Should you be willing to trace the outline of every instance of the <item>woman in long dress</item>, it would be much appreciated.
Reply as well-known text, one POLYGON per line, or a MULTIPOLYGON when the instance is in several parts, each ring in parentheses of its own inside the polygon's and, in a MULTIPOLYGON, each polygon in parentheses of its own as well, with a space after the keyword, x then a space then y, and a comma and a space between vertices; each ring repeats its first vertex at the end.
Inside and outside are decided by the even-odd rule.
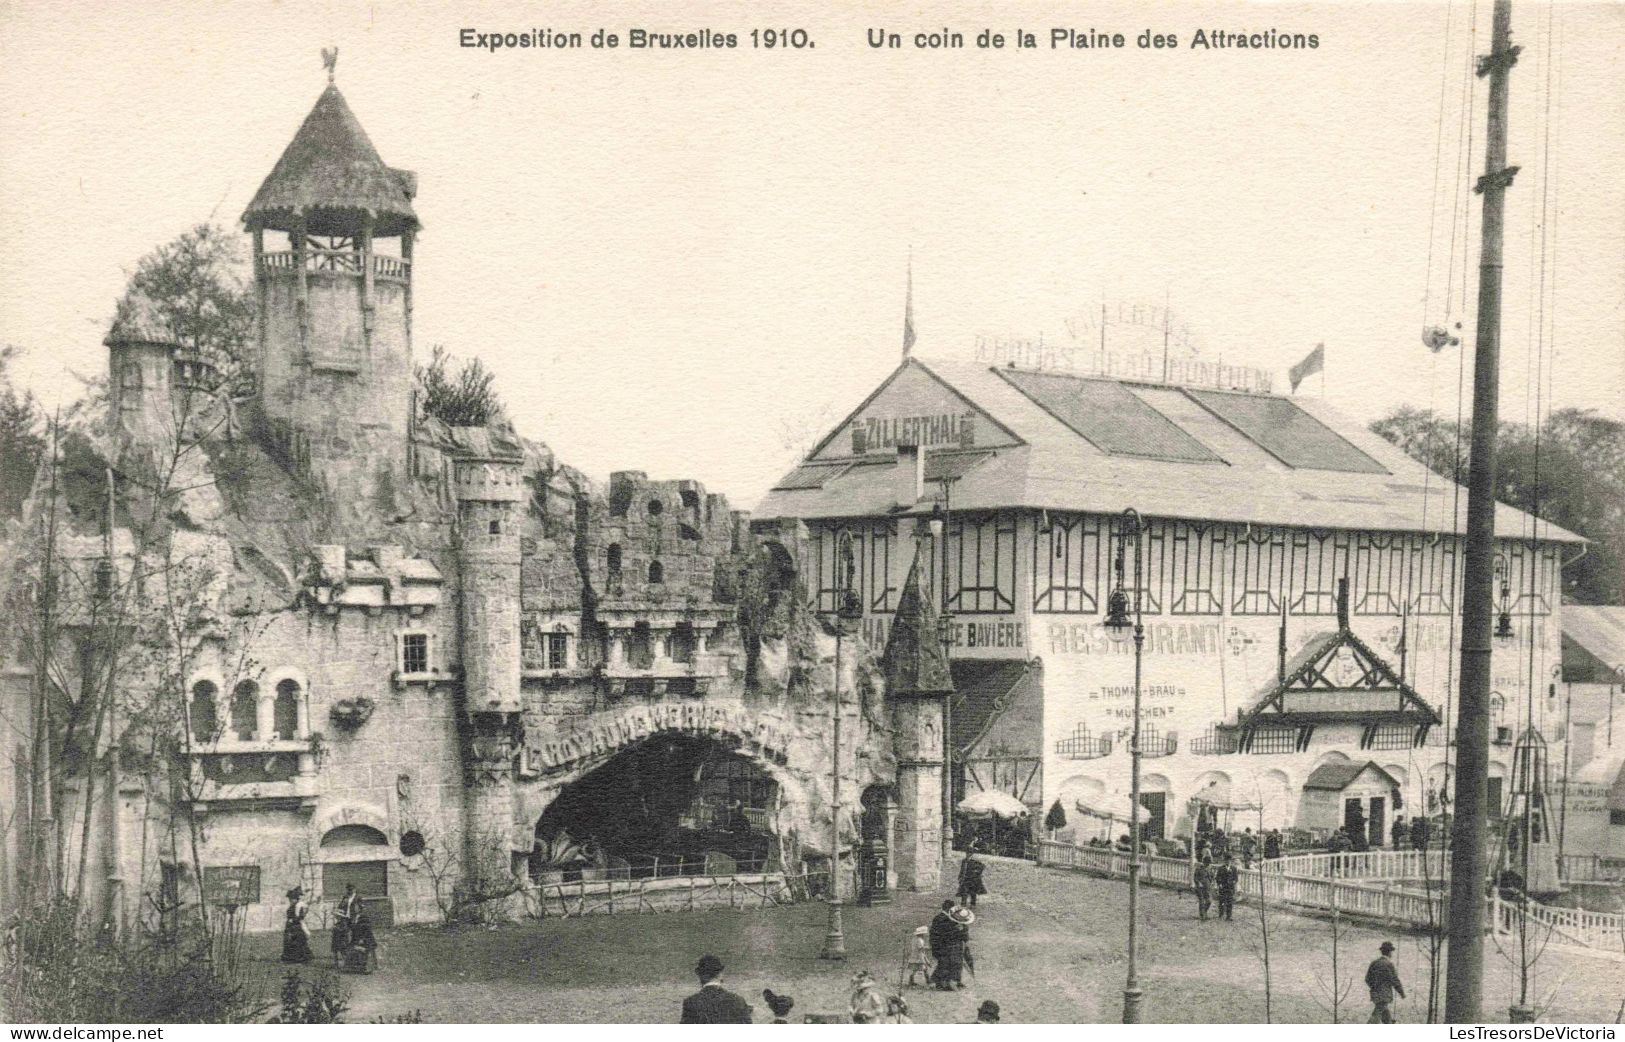
POLYGON ((304 921, 308 913, 308 906, 302 897, 303 893, 302 887, 297 886, 287 891, 288 905, 286 912, 283 941, 282 961, 290 963, 309 963, 313 957, 309 942, 309 933, 304 921))

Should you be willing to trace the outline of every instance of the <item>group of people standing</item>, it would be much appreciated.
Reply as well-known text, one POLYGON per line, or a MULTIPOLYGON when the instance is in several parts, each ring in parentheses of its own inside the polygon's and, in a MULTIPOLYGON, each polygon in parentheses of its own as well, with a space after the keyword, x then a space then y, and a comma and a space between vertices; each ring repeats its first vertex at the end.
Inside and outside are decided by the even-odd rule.
MULTIPOLYGON (((347 885, 345 892, 335 907, 334 922, 331 934, 331 952, 334 966, 353 972, 369 973, 377 966, 377 941, 364 904, 353 885, 347 885)), ((283 934, 282 962, 291 963, 310 963, 314 958, 310 943, 310 932, 306 922, 310 910, 301 885, 287 890, 288 903, 283 934)))
POLYGON ((1234 904, 1239 880, 1239 871, 1231 856, 1227 853, 1222 856, 1218 865, 1214 865, 1209 855, 1199 859, 1193 872, 1193 889, 1197 898, 1199 919, 1206 922, 1215 896, 1218 902, 1217 919, 1232 920, 1234 904))

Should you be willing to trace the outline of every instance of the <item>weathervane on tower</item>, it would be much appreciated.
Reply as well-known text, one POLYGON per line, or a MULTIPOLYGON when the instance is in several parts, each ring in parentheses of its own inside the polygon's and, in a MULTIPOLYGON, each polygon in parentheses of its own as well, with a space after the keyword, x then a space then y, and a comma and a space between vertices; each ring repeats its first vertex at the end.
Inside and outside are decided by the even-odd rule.
POLYGON ((336 46, 321 48, 321 54, 323 66, 327 73, 328 80, 330 85, 334 83, 338 50, 336 46))

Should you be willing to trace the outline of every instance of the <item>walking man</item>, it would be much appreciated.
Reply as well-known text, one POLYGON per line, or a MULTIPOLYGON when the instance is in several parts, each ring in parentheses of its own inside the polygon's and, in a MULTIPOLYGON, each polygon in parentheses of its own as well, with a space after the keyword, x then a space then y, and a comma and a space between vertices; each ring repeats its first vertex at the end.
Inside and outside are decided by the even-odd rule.
POLYGON ((1233 908, 1240 873, 1227 853, 1217 871, 1215 880, 1216 884, 1219 918, 1229 921, 1233 919, 1233 908))
POLYGON ((1193 887, 1198 903, 1199 920, 1207 921, 1212 899, 1212 892, 1214 880, 1214 872, 1210 861, 1205 858, 1197 863, 1193 873, 1193 887))
POLYGON ((1386 941, 1380 945, 1380 955, 1369 966, 1364 980, 1368 987, 1373 1007, 1368 1023, 1394 1024, 1391 1007, 1395 995, 1404 998, 1404 991, 1395 967, 1389 956, 1394 950, 1394 944, 1386 941))
POLYGON ((722 983, 723 962, 713 955, 708 954, 701 957, 694 970, 701 984, 699 991, 683 1000, 680 1024, 748 1024, 753 1022, 752 1008, 740 996, 726 989, 722 983))

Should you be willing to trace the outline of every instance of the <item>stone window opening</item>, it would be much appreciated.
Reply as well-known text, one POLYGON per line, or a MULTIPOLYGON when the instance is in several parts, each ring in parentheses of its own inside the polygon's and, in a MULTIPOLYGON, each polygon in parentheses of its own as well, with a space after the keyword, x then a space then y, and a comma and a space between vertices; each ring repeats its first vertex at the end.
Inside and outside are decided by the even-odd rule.
POLYGON ((218 688, 212 681, 199 680, 192 687, 189 711, 189 722, 193 743, 211 743, 217 738, 219 729, 219 716, 217 703, 218 688))
POLYGON ((628 644, 627 655, 630 666, 635 669, 651 669, 654 664, 654 648, 650 624, 646 622, 639 622, 634 625, 628 644))
POLYGON ((648 580, 650 584, 663 584, 664 580, 663 564, 659 561, 654 561, 649 565, 648 574, 648 580))
POLYGON ((657 498, 651 498, 647 505, 647 511, 652 516, 658 516, 662 513, 664 508, 661 500, 657 498))
POLYGON ((429 662, 429 639, 426 633, 408 633, 401 636, 401 672, 411 675, 428 673, 430 669, 429 662))
POLYGON ((676 663, 693 663, 697 644, 695 631, 692 623, 680 622, 667 639, 667 657, 676 663))
POLYGON ((139 409, 143 386, 143 376, 139 361, 130 358, 122 368, 120 375, 120 406, 127 411, 139 409))
POLYGON ((299 705, 302 692, 299 682, 289 678, 277 682, 273 707, 273 729, 275 737, 280 740, 289 741, 299 738, 299 705))
POLYGON ((690 489, 683 489, 679 492, 682 504, 686 509, 693 511, 698 511, 700 504, 699 497, 697 491, 690 489))
POLYGON ((493 519, 488 522, 488 534, 493 536, 501 534, 501 521, 497 519, 493 519))
POLYGON ((618 592, 622 578, 622 550, 620 544, 613 543, 608 546, 606 557, 607 563, 607 582, 610 589, 618 592))
POLYGON ((560 624, 553 632, 546 635, 546 658, 547 668, 556 670, 568 668, 568 656, 569 634, 568 630, 560 624))
POLYGON ((232 693, 229 710, 230 726, 235 738, 241 741, 254 741, 257 735, 258 723, 258 704, 259 685, 251 679, 238 682, 232 693))

